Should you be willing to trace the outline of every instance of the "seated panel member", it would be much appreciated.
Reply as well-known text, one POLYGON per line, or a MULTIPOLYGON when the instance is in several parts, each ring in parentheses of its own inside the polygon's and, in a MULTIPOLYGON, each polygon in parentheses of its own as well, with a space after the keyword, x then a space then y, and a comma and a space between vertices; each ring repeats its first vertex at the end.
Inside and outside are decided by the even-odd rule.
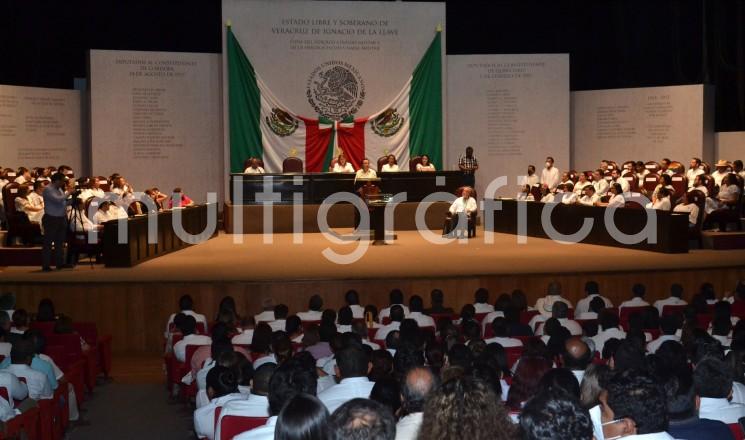
POLYGON ((621 184, 617 183, 611 184, 609 193, 610 195, 610 200, 607 202, 599 202, 597 206, 605 206, 609 208, 625 207, 625 200, 622 189, 621 184))
POLYGON ((629 183, 626 179, 622 177, 620 172, 618 169, 614 169, 611 173, 612 178, 613 182, 621 185, 622 191, 624 193, 626 193, 630 191, 630 185, 629 183))
POLYGON ((540 184, 540 179, 535 173, 535 165, 529 165, 528 168, 527 175, 523 176, 523 180, 522 184, 531 187, 540 184))
POLYGON ((196 203, 191 199, 184 193, 180 187, 178 187, 173 190, 173 193, 169 201, 168 205, 169 209, 176 207, 183 207, 192 206, 196 203))
POLYGON ((689 228, 693 228, 697 226, 697 222, 699 214, 699 207, 691 200, 689 200, 688 193, 684 193, 682 199, 681 203, 674 207, 673 212, 684 213, 689 213, 689 228))
POLYGON ((661 187, 657 192, 656 195, 651 202, 646 205, 646 208, 651 209, 666 211, 670 211, 671 209, 670 192, 665 187, 661 187))
POLYGON ((445 220, 445 224, 443 230, 443 236, 447 235, 456 228, 459 216, 460 213, 464 212, 469 218, 475 214, 478 208, 476 201, 471 195, 472 193, 472 188, 468 186, 463 188, 462 196, 456 199, 451 205, 445 220))
POLYGON ((584 172, 580 172, 576 175, 578 175, 578 180, 576 184, 574 186, 574 191, 578 196, 579 198, 582 194, 582 190, 587 186, 591 186, 593 184, 588 179, 586 174, 584 172))
POLYGON ((595 190, 595 194, 599 197, 603 196, 607 193, 609 189, 609 185, 608 181, 604 178, 602 170, 598 169, 593 172, 592 175, 593 177, 592 184, 595 190))
POLYGON ((251 158, 250 161, 249 167, 247 167, 244 171, 245 174, 264 174, 265 170, 260 166, 259 167, 259 162, 257 158, 251 158))
POLYGON ((570 182, 565 184, 560 185, 561 196, 560 201, 564 204, 576 204, 578 201, 578 197, 576 193, 574 193, 574 185, 570 182))
POLYGON ((381 171, 382 172, 398 172, 400 171, 395 155, 391 154, 387 156, 387 163, 382 166, 381 171))
POLYGON ((338 156, 337 161, 332 168, 332 172, 339 173, 354 173, 355 171, 352 165, 348 163, 344 154, 343 153, 338 156))
POLYGON ((370 163, 369 159, 365 158, 362 162, 362 167, 358 170, 356 172, 355 180, 360 179, 369 179, 378 177, 376 171, 370 168, 370 163))
POLYGON ((517 194, 516 199, 516 200, 521 201, 533 201, 535 200, 533 195, 531 192, 531 186, 526 184, 521 187, 521 191, 517 194))
POLYGON ((583 188, 583 196, 579 199, 579 203, 583 205, 592 206, 596 205, 600 201, 600 197, 596 193, 595 187, 592 185, 588 185, 583 188))
POLYGON ((426 154, 425 154, 421 156, 421 163, 417 164, 416 169, 416 171, 423 172, 430 172, 435 171, 435 169, 434 165, 430 162, 430 157, 426 154))

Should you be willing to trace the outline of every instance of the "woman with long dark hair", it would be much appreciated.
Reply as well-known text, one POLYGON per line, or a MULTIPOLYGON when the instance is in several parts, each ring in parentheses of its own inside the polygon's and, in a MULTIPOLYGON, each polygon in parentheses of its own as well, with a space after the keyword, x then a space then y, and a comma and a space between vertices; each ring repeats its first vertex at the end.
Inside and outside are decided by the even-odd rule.
POLYGON ((282 409, 278 417, 276 425, 274 439, 277 440, 325 440, 329 438, 328 425, 327 421, 329 414, 325 406, 316 397, 306 394, 298 394, 288 401, 282 409))

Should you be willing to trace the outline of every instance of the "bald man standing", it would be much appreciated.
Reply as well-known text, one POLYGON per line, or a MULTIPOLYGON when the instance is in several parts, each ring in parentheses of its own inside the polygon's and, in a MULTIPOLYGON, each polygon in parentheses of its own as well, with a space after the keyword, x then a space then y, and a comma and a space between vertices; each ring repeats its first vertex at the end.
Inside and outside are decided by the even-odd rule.
POLYGON ((593 353, 585 342, 579 337, 572 337, 565 342, 565 352, 562 354, 563 366, 571 371, 577 379, 581 385, 585 370, 590 364, 593 357, 593 353))
POLYGON ((423 410, 426 399, 435 391, 438 385, 438 379, 429 368, 423 367, 416 367, 407 372, 401 391, 403 400, 401 408, 403 416, 398 422, 396 426, 396 440, 415 440, 418 436, 423 417, 423 410))

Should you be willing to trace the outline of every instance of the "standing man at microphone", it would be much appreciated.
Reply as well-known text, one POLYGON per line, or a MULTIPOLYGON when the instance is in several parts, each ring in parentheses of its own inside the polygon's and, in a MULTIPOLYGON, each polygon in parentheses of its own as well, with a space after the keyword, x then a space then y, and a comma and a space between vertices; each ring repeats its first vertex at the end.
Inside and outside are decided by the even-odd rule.
POLYGON ((468 145, 465 151, 465 156, 460 156, 458 164, 460 169, 463 173, 463 181, 462 179, 463 186, 468 186, 475 189, 475 173, 478 168, 478 161, 473 154, 473 148, 468 145))
POLYGON ((63 251, 67 233, 66 205, 68 204, 68 197, 70 193, 65 191, 67 178, 63 174, 58 172, 53 175, 51 179, 51 183, 46 187, 43 193, 44 205, 44 214, 42 218, 43 236, 43 244, 42 255, 43 265, 42 269, 45 273, 51 271, 51 260, 52 246, 54 243, 55 265, 57 270, 72 267, 64 264, 63 255, 63 251))

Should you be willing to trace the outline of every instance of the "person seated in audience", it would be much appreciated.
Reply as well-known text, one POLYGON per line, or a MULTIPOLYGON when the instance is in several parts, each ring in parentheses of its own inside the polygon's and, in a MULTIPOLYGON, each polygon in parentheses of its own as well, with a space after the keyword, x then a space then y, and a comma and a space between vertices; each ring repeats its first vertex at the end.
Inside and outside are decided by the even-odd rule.
POLYGON ((670 376, 664 384, 667 401, 668 415, 670 420, 667 432, 675 438, 682 439, 712 440, 729 439, 734 440, 732 433, 725 423, 717 420, 703 419, 698 416, 698 399, 696 394, 691 371, 680 371, 670 376))
POLYGON ((270 298, 264 298, 262 301, 262 312, 254 316, 255 321, 257 324, 261 322, 270 322, 275 320, 274 309, 274 301, 270 298))
MULTIPOLYGON (((205 316, 194 311, 194 303, 193 299, 190 295, 186 294, 179 298, 179 313, 189 316, 193 316, 196 322, 202 324, 205 331, 208 329, 208 324, 205 316)), ((172 313, 167 321, 165 334, 166 338, 172 331, 172 324, 174 323, 174 319, 177 313, 172 313)))
POLYGON ((168 208, 171 209, 173 208, 193 206, 196 203, 191 199, 183 192, 181 187, 175 187, 168 203, 168 208))
POLYGON ((103 231, 103 225, 95 223, 89 219, 85 211, 85 202, 78 198, 76 202, 68 211, 68 215, 72 218, 69 226, 69 230, 78 234, 84 234, 93 231, 97 233, 103 231), (74 210, 74 213, 69 212, 74 210))
MULTIPOLYGON (((572 308, 572 303, 568 300, 562 297, 562 288, 560 283, 554 281, 548 284, 546 296, 538 299, 535 305, 534 309, 538 311, 543 316, 547 318, 552 315, 553 305, 556 302, 562 302, 566 304, 568 308, 572 308)), ((534 327, 534 324, 530 325, 534 327)))
POLYGON ((401 417, 396 426, 396 440, 416 440, 423 421, 423 413, 425 404, 427 400, 435 391, 438 387, 439 383, 438 378, 429 368, 419 366, 409 369, 402 381, 401 390, 402 403, 401 410, 401 417))
POLYGON ((400 171, 395 155, 391 154, 390 153, 387 157, 387 162, 382 166, 381 171, 382 172, 396 172, 400 171))
POLYGON ((553 192, 548 188, 542 185, 540 195, 541 195, 540 202, 543 203, 553 203, 555 199, 555 193, 553 192))
POLYGON ((251 158, 249 161, 249 166, 244 170, 244 174, 264 174, 265 170, 260 166, 259 165, 259 160, 256 158, 251 158))
MULTIPOLYGON (((29 394, 29 392, 27 384, 19 380, 16 375, 4 368, 0 370, 0 387, 5 388, 7 391, 9 398, 9 403, 11 407, 15 407, 14 401, 21 401, 27 398, 29 394)), ((5 358, 10 360, 10 354, 5 358)))
POLYGON ((410 312, 408 318, 416 321, 419 327, 436 327, 436 324, 433 318, 424 314, 423 311, 423 299, 418 295, 413 295, 410 299, 410 312))
POLYGON ((250 316, 246 316, 241 320, 241 324, 238 328, 239 333, 233 336, 231 342, 237 345, 250 345, 252 341, 255 327, 256 325, 254 318, 250 316))
POLYGON ((401 395, 399 381, 392 377, 385 377, 376 382, 370 394, 370 400, 376 401, 384 406, 393 414, 397 414, 401 406, 401 395))
POLYGON ((28 394, 30 398, 35 400, 50 399, 53 397, 53 389, 46 375, 43 373, 32 368, 31 365, 35 355, 34 345, 32 340, 23 338, 13 343, 13 347, 11 351, 10 364, 2 370, 23 379, 24 379, 28 388, 28 394))
POLYGON ((506 318, 502 317, 497 317, 492 320, 491 325, 493 337, 485 340, 485 344, 499 343, 503 348, 514 347, 522 347, 523 345, 522 341, 518 339, 510 337, 509 328, 509 324, 506 318))
POLYGON ((360 169, 356 171, 355 182, 359 179, 369 179, 376 178, 377 174, 375 170, 370 167, 370 162, 368 158, 364 158, 361 165, 360 169))
POLYGON ((732 342, 732 324, 729 318, 715 317, 711 323, 709 332, 713 338, 717 340, 721 344, 723 348, 727 349, 731 346, 732 342))
POLYGON ((674 171, 670 169, 671 161, 669 158, 662 158, 660 162, 660 175, 665 174, 670 175, 674 174, 674 171))
POLYGON ((416 165, 416 171, 421 172, 434 172, 435 168, 434 164, 432 164, 428 155, 426 154, 425 154, 421 156, 421 161, 420 163, 416 165))
POLYGON ((287 318, 285 328, 284 330, 287 334, 293 344, 301 344, 304 336, 302 322, 299 317, 295 315, 292 315, 287 318))
POLYGON ((347 162, 346 156, 342 152, 337 158, 337 160, 332 169, 332 172, 339 173, 353 173, 355 172, 354 168, 351 164, 347 162))
POLYGON ((340 377, 341 381, 337 384, 323 391, 318 397, 331 412, 335 411, 339 406, 352 399, 357 397, 364 398, 368 398, 374 385, 367 377, 369 366, 369 359, 365 350, 361 347, 353 344, 339 351, 336 356, 336 376, 340 377))
POLYGON ((270 385, 270 381, 277 367, 275 363, 268 363, 255 370, 251 382, 251 391, 248 399, 238 399, 227 402, 223 405, 218 421, 215 424, 215 438, 220 439, 220 426, 224 417, 231 416, 265 418, 269 418, 269 402, 268 398, 270 385))
POLYGON ((553 191, 557 186, 560 182, 561 173, 558 168, 554 167, 554 161, 553 157, 546 157, 545 167, 542 171, 540 182, 541 186, 548 189, 549 191, 553 191))
POLYGON ((98 225, 102 225, 102 224, 112 220, 116 220, 120 218, 127 218, 127 212, 120 208, 115 204, 108 200, 104 200, 99 203, 97 210, 93 216, 93 223, 98 225))
POLYGON ((356 398, 347 402, 329 417, 329 425, 332 439, 379 440, 394 440, 396 433, 396 424, 395 419, 390 410, 382 404, 370 399, 356 398))
POLYGON ((90 198, 95 197, 103 199, 105 197, 105 193, 101 187, 101 182, 99 178, 94 176, 89 179, 89 183, 87 188, 83 189, 80 196, 81 199, 86 200, 90 198))
POLYGON ((688 187, 689 191, 693 186, 695 181, 696 176, 706 173, 701 167, 702 163, 701 158, 693 157, 690 162, 688 171, 686 173, 688 183, 688 187))
MULTIPOLYGON (((196 349, 191 359, 191 366, 192 377, 196 378, 198 387, 201 390, 206 389, 206 374, 212 366, 220 364, 219 358, 223 351, 240 353, 239 354, 248 359, 251 357, 249 352, 244 347, 234 347, 230 338, 231 330, 225 323, 220 322, 215 324, 212 330, 212 343, 209 345, 203 345, 196 349)), ((233 358, 233 364, 222 363, 222 365, 232 367, 237 361, 233 358)))
POLYGON ((601 312, 606 308, 603 299, 599 297, 594 297, 590 302, 590 308, 588 312, 583 312, 574 316, 578 320, 596 320, 601 312))
POLYGON ((614 339, 622 340, 626 338, 626 334, 620 326, 619 323, 619 318, 617 314, 610 310, 605 310, 599 314, 599 322, 600 330, 597 335, 592 337, 595 347, 598 352, 603 353, 604 347, 607 341, 614 339))
POLYGON ((529 165, 527 169, 527 175, 523 177, 522 181, 521 186, 530 188, 540 184, 540 179, 535 173, 536 170, 534 165, 529 165))
POLYGON ((633 296, 632 299, 622 302, 619 307, 619 313, 622 308, 627 307, 642 307, 651 305, 647 301, 643 300, 646 293, 646 288, 644 284, 637 283, 632 286, 632 292, 633 296))
POLYGON ((381 348, 379 344, 369 341, 369 335, 368 330, 365 322, 359 320, 352 323, 352 332, 359 336, 363 345, 369 346, 373 350, 378 350, 381 348))
POLYGON ((488 303, 489 297, 489 291, 484 288, 478 288, 474 294, 474 302, 473 304, 476 315, 477 314, 489 313, 494 311, 494 306, 488 303))
POLYGON ((583 440, 593 440, 593 424, 589 412, 583 407, 577 399, 563 391, 553 389, 540 392, 527 403, 520 415, 520 426, 524 440, 568 439, 583 440))
POLYGON ((516 196, 516 200, 521 201, 535 201, 535 199, 532 193, 531 192, 531 186, 526 184, 527 185, 522 185, 520 191, 516 196))
POLYGON ((576 175, 578 176, 578 180, 574 186, 573 192, 579 197, 583 194, 583 189, 589 186, 592 186, 592 182, 588 181, 588 176, 584 172, 580 172, 576 175))
POLYGON ((340 308, 338 314, 336 327, 338 333, 344 333, 351 332, 353 320, 354 320, 352 310, 347 306, 343 306, 345 307, 340 308))
POLYGON ((686 301, 682 299, 683 293, 683 286, 677 283, 673 283, 670 288, 670 295, 668 298, 662 299, 655 301, 653 305, 658 309, 660 316, 662 314, 664 307, 668 305, 673 306, 678 306, 687 305, 686 301))
POLYGON ((172 346, 174 355, 179 362, 185 362, 186 346, 189 345, 210 345, 212 341, 209 336, 196 334, 196 319, 190 315, 186 315, 180 322, 179 330, 182 332, 183 338, 172 346))
MULTIPOLYGON (((56 390, 58 386, 58 375, 55 369, 56 365, 53 366, 53 361, 47 355, 45 360, 39 354, 45 346, 45 341, 43 335, 37 330, 28 330, 23 336, 22 340, 30 341, 32 345, 33 350, 30 368, 41 373, 46 377, 52 391, 56 390)), ((0 369, 7 369, 11 364, 11 357, 6 357, 0 364, 0 369)), ((62 376, 61 370, 59 376, 62 376)))
POLYGON ((43 216, 44 208, 43 192, 48 182, 41 180, 36 180, 33 185, 33 190, 28 194, 27 198, 29 205, 26 212, 31 222, 41 223, 41 216, 43 216))
POLYGON ((613 307, 612 302, 607 298, 599 294, 599 284, 595 281, 589 281, 585 283, 585 287, 584 289, 586 297, 578 301, 576 305, 575 312, 575 316, 579 316, 581 314, 589 311, 590 307, 590 303, 594 298, 599 297, 603 302, 606 308, 613 307))
POLYGON ((298 360, 293 358, 276 369, 272 375, 269 384, 268 402, 270 416, 265 425, 235 436, 233 440, 274 440, 278 417, 283 407, 294 397, 299 394, 316 395, 317 383, 317 375, 313 370, 298 360))
POLYGON ((673 208, 673 212, 682 213, 688 213, 689 219, 688 224, 689 228, 695 228, 697 225, 699 213, 699 207, 689 198, 688 193, 684 193, 681 202, 673 208))
POLYGON ((596 205, 600 200, 600 196, 597 195, 596 190, 594 185, 588 185, 583 188, 583 195, 578 199, 578 203, 587 206, 592 206, 596 205))
POLYGON ((732 162, 732 173, 739 175, 741 177, 745 178, 745 170, 743 167, 743 161, 738 159, 732 162))
POLYGON ((444 294, 442 290, 438 289, 433 289, 430 294, 430 299, 431 307, 425 310, 425 313, 429 315, 434 314, 454 314, 454 309, 444 306, 444 294))
POLYGON ((642 161, 637 161, 634 166, 634 174, 637 179, 639 187, 643 186, 645 177, 651 173, 646 167, 645 163, 642 161))
POLYGON ((657 192, 652 201, 646 205, 646 209, 652 209, 664 211, 670 212, 672 206, 670 198, 671 194, 665 187, 661 187, 657 192))
POLYGON ((593 171, 593 175, 592 184, 595 190, 595 194, 599 197, 603 197, 608 192, 609 188, 609 182, 604 178, 604 174, 603 170, 600 169, 593 171))
POLYGON ((706 196, 710 195, 709 194, 708 188, 706 185, 704 181, 704 176, 705 175, 701 174, 697 176, 696 177, 693 186, 691 189, 700 191, 706 196))
POLYGON ((354 319, 366 319, 365 309, 359 303, 359 293, 355 290, 348 290, 345 294, 345 302, 347 306, 349 306, 352 311, 354 319))
POLYGON ((693 375, 696 392, 700 399, 699 418, 717 420, 727 424, 737 424, 740 418, 745 417, 745 405, 734 403, 728 401, 733 389, 731 374, 728 365, 721 360, 713 357, 708 357, 695 364, 693 375))
POLYGON ((615 183, 620 185, 622 190, 623 194, 630 192, 630 185, 628 181, 621 176, 621 171, 617 169, 613 169, 611 173, 612 180, 611 183, 611 187, 615 183))
POLYGON ((13 325, 10 330, 10 332, 19 335, 23 335, 29 328, 29 317, 27 311, 24 309, 19 309, 14 311, 12 321, 13 325))
POLYGON ((507 308, 504 313, 508 328, 508 336, 533 336, 533 330, 531 326, 527 324, 523 324, 520 320, 521 310, 513 304, 512 306, 507 308))
POLYGON ((672 198, 676 197, 675 189, 672 185, 672 177, 668 174, 662 174, 660 177, 660 182, 656 186, 650 198, 655 199, 660 188, 666 188, 672 198))
POLYGON ((408 316, 409 312, 409 308, 403 304, 404 298, 403 292, 397 288, 393 288, 389 293, 389 306, 380 310, 379 315, 379 319, 381 323, 384 318, 389 317, 392 307, 398 305, 403 309, 404 313, 404 317, 408 316))
POLYGON ((273 310, 275 319, 269 322, 268 323, 273 331, 285 331, 286 320, 289 313, 289 310, 287 306, 283 304, 277 304, 273 310))
POLYGON ((649 353, 655 353, 664 342, 671 341, 680 342, 680 337, 676 335, 678 329, 677 318, 675 315, 666 315, 661 318, 660 322, 660 326, 662 333, 658 338, 648 343, 646 348, 649 353))
POLYGON ((16 173, 16 178, 15 176, 14 182, 22 185, 28 183, 34 183, 29 169, 25 167, 19 167, 16 173))
MULTIPOLYGON (((461 197, 456 198, 450 206, 446 215, 445 223, 443 229, 443 236, 447 236, 461 226, 459 224, 462 213, 467 218, 461 221, 467 221, 474 216, 478 209, 477 203, 474 197, 472 197, 473 189, 469 186, 462 187, 463 188, 461 197)), ((465 225, 463 227, 465 230, 465 225)))
MULTIPOLYGON (((569 308, 567 304, 557 300, 552 306, 552 317, 558 320, 561 326, 566 328, 569 331, 571 335, 582 335, 583 331, 581 326, 576 321, 568 319, 569 308)), ((539 323, 535 335, 543 335, 543 325, 539 323)))
POLYGON ((126 181, 125 177, 117 175, 117 177, 111 179, 112 186, 111 188, 111 192, 117 195, 126 201, 133 199, 133 194, 134 190, 130 184, 126 181))
POLYGON ((272 343, 272 328, 265 322, 259 322, 255 328, 252 340, 251 348, 254 370, 258 370, 258 368, 267 363, 278 363, 276 358, 271 349, 272 343))
POLYGON ((30 189, 31 188, 30 184, 23 184, 18 188, 18 192, 14 200, 15 208, 15 212, 25 214, 30 222, 39 224, 44 213, 44 209, 43 206, 36 206, 32 205, 28 198, 30 189))
POLYGON ((321 296, 317 294, 315 294, 309 298, 308 311, 302 312, 297 313, 297 316, 303 321, 320 321, 323 309, 323 300, 321 296))
POLYGON ((385 325, 378 329, 375 335, 374 339, 379 340, 385 340, 387 336, 390 332, 395 330, 399 330, 401 323, 405 318, 405 314, 404 310, 402 306, 397 304, 390 307, 390 317, 391 321, 389 324, 385 325))
POLYGON ((608 208, 621 208, 625 206, 625 199, 623 193, 622 186, 617 183, 611 183, 609 192, 610 198, 608 202, 598 202, 596 206, 604 206, 608 208))
POLYGON ((559 183, 559 185, 565 185, 568 183, 572 183, 573 185, 573 182, 570 177, 569 172, 566 172, 566 171, 561 174, 561 179, 559 183))
POLYGON ((193 419, 194 423, 194 430, 199 438, 207 438, 211 440, 215 439, 215 410, 222 407, 228 402, 236 400, 247 400, 245 395, 238 392, 238 376, 237 371, 223 366, 218 365, 210 369, 206 378, 207 386, 206 391, 209 399, 209 403, 195 410, 193 419))
POLYGON ((303 343, 304 350, 310 353, 316 360, 331 356, 333 353, 330 347, 330 342, 336 332, 336 328, 324 325, 323 327, 314 324, 305 329, 302 345, 303 343))
POLYGON ((37 312, 35 320, 37 322, 52 322, 56 320, 57 316, 55 310, 54 304, 51 299, 47 298, 43 298, 39 303, 37 308, 37 312))
POLYGON ((572 182, 570 182, 563 184, 559 185, 554 201, 558 203, 559 202, 567 205, 576 204, 579 199, 576 193, 574 193, 574 186, 572 182))
POLYGON ((323 404, 314 396, 302 393, 296 395, 285 404, 278 416, 275 431, 275 435, 274 439, 285 440, 324 440, 330 438, 330 429, 328 421, 329 413, 323 404))
POLYGON ((643 371, 627 370, 616 374, 609 380, 605 388, 607 392, 600 395, 601 407, 601 417, 603 434, 605 439, 617 438, 655 440, 672 440, 673 438, 666 432, 669 425, 665 393, 661 386, 650 376, 643 371))
POLYGON ((723 232, 726 231, 727 221, 729 213, 737 204, 740 197, 741 189, 738 184, 736 175, 729 173, 723 180, 716 197, 707 197, 706 202, 706 212, 708 215, 706 221, 707 228, 714 224, 718 224, 718 230, 723 232))
MULTIPOLYGON (((12 347, 12 343, 8 342, 6 337, 7 333, 4 328, 0 327, 0 355, 9 358, 12 347)), ((0 318, 8 315, 3 312, 0 316, 0 318)))

